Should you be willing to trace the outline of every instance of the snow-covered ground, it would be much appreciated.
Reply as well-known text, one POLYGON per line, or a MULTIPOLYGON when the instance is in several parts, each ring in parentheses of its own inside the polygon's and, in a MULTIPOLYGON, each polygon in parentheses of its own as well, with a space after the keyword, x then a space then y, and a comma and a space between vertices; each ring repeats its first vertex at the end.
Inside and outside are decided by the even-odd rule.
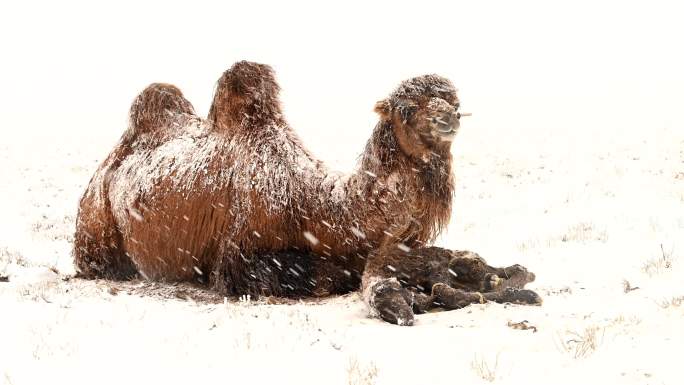
MULTIPOLYGON (((397 327, 370 318, 357 293, 316 302, 285 303, 211 300, 184 295, 182 288, 156 286, 141 282, 117 284, 68 278, 74 272, 70 252, 77 202, 93 172, 120 134, 114 131, 72 130, 68 135, 20 133, 0 145, 1 180, 0 193, 0 275, 9 281, 0 284, 0 383, 116 383, 149 380, 161 383, 185 383, 192 381, 315 384, 384 384, 523 383, 527 384, 568 383, 681 384, 680 362, 684 352, 684 163, 684 129, 680 127, 652 127, 642 130, 583 131, 535 130, 507 132, 497 128, 474 130, 465 122, 453 146, 458 184, 452 224, 438 244, 446 247, 475 250, 495 265, 524 264, 538 275, 531 287, 544 296, 543 307, 529 307, 493 304, 475 305, 460 310, 419 315, 415 327, 397 327), (512 329, 506 324, 525 320, 538 331, 512 329)), ((317 142, 313 152, 324 153, 333 143, 317 142)))
POLYGON ((405 1, 285 2, 281 1, 191 2, 120 0, 115 2, 67 1, 0 1, 0 302, 0 384, 185 383, 380 384, 682 384, 681 364, 684 348, 684 90, 681 11, 675 2, 543 1, 405 1), (71 243, 78 200, 95 169, 124 131, 127 108, 136 94, 152 81, 178 84, 201 116, 206 116, 215 80, 238 59, 272 64, 281 83, 285 115, 310 149, 335 168, 349 171, 376 121, 371 106, 407 77, 436 72, 452 80, 460 90, 463 111, 469 112, 453 145, 457 183, 453 220, 437 245, 476 251, 494 265, 523 264, 536 273, 537 281, 529 285, 545 298, 542 307, 475 305, 460 310, 419 315, 414 327, 396 327, 368 317, 357 293, 316 302, 232 301, 192 288, 136 282, 118 283, 72 279, 71 243), (538 331, 512 329, 509 324, 525 321, 538 331))

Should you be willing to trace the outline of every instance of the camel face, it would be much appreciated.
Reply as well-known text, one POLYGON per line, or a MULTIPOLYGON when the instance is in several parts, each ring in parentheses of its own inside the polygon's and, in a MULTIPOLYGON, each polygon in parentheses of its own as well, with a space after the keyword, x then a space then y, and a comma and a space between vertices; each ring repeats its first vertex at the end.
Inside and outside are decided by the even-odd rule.
POLYGON ((426 107, 420 110, 416 117, 416 128, 419 132, 424 142, 428 143, 451 142, 460 128, 460 116, 458 113, 458 105, 454 106, 442 99, 438 98, 431 98, 426 107))
POLYGON ((445 156, 460 126, 460 104, 456 89, 448 79, 437 75, 425 75, 404 81, 388 98, 376 103, 375 110, 380 116, 382 120, 391 124, 398 142, 406 154, 412 157, 426 162, 436 154, 440 156, 445 156))

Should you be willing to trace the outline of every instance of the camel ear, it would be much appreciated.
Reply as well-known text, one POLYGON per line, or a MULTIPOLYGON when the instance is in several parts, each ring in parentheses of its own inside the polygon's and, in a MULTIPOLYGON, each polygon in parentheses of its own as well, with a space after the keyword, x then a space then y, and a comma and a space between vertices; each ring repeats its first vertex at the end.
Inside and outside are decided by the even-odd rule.
POLYGON ((410 103, 402 103, 397 106, 397 109, 404 123, 411 119, 413 115, 417 112, 418 107, 416 104, 410 103))
POLYGON ((391 107, 390 102, 385 99, 377 102, 376 103, 374 107, 374 111, 379 114, 382 118, 386 118, 390 115, 391 107))

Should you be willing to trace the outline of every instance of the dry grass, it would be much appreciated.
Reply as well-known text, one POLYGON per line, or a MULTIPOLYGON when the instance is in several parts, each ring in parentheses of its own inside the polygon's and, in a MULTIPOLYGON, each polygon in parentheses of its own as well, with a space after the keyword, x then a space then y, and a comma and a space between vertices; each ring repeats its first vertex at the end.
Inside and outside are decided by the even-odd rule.
POLYGON ((4 270, 7 266, 11 264, 15 264, 20 266, 27 267, 31 264, 24 258, 20 252, 11 250, 3 246, 0 250, 0 267, 4 270))
POLYGON ((684 296, 677 296, 668 299, 664 299, 660 301, 657 301, 657 303, 660 307, 664 309, 672 307, 678 307, 684 304, 684 296))
POLYGON ((562 352, 570 354, 573 358, 578 359, 587 357, 593 353, 602 344, 605 334, 605 328, 597 326, 589 326, 580 332, 570 331, 566 332, 565 336, 558 335, 559 346, 562 352))
POLYGON ((630 282, 628 280, 624 279, 623 278, 622 284, 624 293, 628 293, 634 290, 640 289, 640 287, 636 286, 632 286, 630 282))
POLYGON ((351 357, 347 366, 348 378, 348 385, 368 385, 375 384, 378 373, 378 369, 375 363, 372 361, 365 365, 361 364, 357 357, 351 357))
POLYGON ((12 251, 5 247, 1 247, 0 250, 0 282, 9 282, 9 276, 7 272, 9 265, 14 264, 22 266, 27 266, 28 262, 22 257, 21 253, 12 251))
POLYGON ((639 317, 635 316, 631 316, 628 318, 623 315, 620 315, 616 317, 607 325, 610 327, 620 325, 639 325, 642 321, 639 317))
POLYGON ((608 237, 606 229, 596 229, 592 223, 582 222, 569 227, 566 233, 560 237, 560 242, 582 242, 593 241, 606 242, 608 237))
POLYGON ((606 330, 610 330, 613 335, 635 335, 638 331, 638 327, 642 324, 642 319, 635 315, 626 316, 621 314, 611 320, 608 321, 605 327, 606 330))
POLYGON ((31 226, 32 236, 55 241, 63 240, 69 242, 73 242, 73 226, 75 219, 73 215, 65 215, 56 218, 43 215, 40 221, 34 222, 31 226))
POLYGON ((661 251, 661 255, 655 258, 647 260, 642 266, 642 271, 650 277, 666 272, 672 269, 673 263, 673 250, 666 252, 662 244, 660 246, 661 251))
POLYGON ((477 376, 488 382, 493 382, 497 377, 497 371, 499 367, 499 354, 497 354, 495 358, 494 362, 491 366, 483 357, 479 357, 476 355, 471 363, 471 367, 473 371, 477 374, 477 376))
POLYGON ((3 246, 0 250, 0 276, 7 278, 6 277, 7 270, 10 265, 15 265, 23 268, 36 267, 46 268, 59 276, 61 273, 54 264, 38 263, 26 259, 20 252, 9 249, 3 246))
POLYGON ((580 222, 570 226, 560 235, 554 235, 547 238, 537 238, 529 239, 522 243, 518 244, 518 250, 523 252, 535 249, 546 249, 562 247, 564 243, 575 242, 583 243, 592 242, 600 242, 604 243, 608 241, 608 232, 604 229, 599 229, 593 224, 586 222, 580 222))

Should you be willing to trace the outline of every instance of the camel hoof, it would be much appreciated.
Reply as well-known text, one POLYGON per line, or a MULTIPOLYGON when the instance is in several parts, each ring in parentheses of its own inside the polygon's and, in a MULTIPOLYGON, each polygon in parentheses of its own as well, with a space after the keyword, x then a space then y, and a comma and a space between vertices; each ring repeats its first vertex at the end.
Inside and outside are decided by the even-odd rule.
POLYGON ((414 314, 412 308, 412 294, 395 281, 389 281, 382 285, 376 286, 374 298, 372 302, 373 306, 377 311, 379 315, 384 321, 401 326, 412 326, 414 323, 414 314))
POLYGON ((385 321, 400 326, 412 326, 414 323, 414 314, 411 306, 410 306, 400 297, 393 300, 389 299, 386 301, 379 301, 376 308, 378 310, 380 317, 385 321))

